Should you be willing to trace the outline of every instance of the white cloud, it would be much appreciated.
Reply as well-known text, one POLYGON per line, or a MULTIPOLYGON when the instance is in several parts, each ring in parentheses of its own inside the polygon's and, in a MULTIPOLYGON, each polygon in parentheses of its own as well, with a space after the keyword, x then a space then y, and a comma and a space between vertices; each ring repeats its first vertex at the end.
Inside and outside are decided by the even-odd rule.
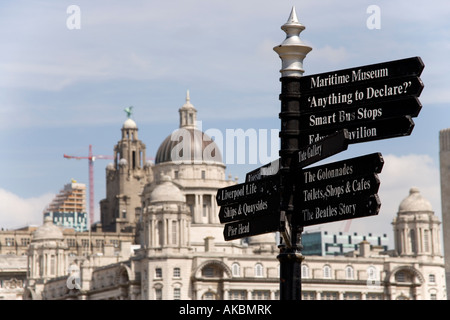
POLYGON ((4 189, 0 189, 0 228, 10 229, 22 227, 28 225, 41 225, 43 217, 42 212, 49 203, 50 203, 54 196, 54 194, 46 194, 36 197, 26 199, 4 189))

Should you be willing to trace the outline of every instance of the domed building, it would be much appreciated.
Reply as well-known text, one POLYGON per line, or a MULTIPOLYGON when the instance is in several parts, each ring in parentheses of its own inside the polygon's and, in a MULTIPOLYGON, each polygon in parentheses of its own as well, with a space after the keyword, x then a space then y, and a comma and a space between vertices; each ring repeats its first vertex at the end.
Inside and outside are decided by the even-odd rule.
POLYGON ((170 177, 174 183, 178 186, 182 193, 191 217, 192 237, 192 243, 203 243, 203 234, 207 233, 217 239, 222 238, 223 226, 219 223, 218 213, 219 209, 215 199, 218 189, 229 186, 237 182, 226 178, 225 167, 220 150, 216 143, 207 135, 197 128, 197 111, 190 101, 190 94, 187 90, 186 100, 179 110, 179 128, 173 131, 161 144, 157 150, 155 164, 152 169, 154 178, 153 182, 146 185, 142 193, 142 209, 144 213, 150 204, 150 196, 157 183, 164 177, 170 177))
POLYGON ((26 287, 24 294, 24 299, 41 299, 42 292, 46 283, 50 279, 67 275, 68 263, 68 257, 67 252, 68 248, 64 240, 63 232, 60 227, 54 225, 51 217, 47 216, 44 220, 44 224, 38 228, 33 234, 28 250, 28 271, 26 287))
MULTIPOLYGON (((192 104, 188 92, 185 104, 179 109, 180 125, 159 147, 153 166, 144 162, 143 143, 137 143, 137 125, 128 119, 122 127, 123 135, 115 149, 115 162, 106 167, 110 196, 103 204, 115 213, 109 221, 119 223, 121 218, 132 226, 132 221, 117 215, 119 205, 128 205, 132 199, 140 199, 131 206, 138 213, 134 216, 137 244, 132 248, 121 243, 122 249, 120 253, 108 249, 106 245, 104 253, 81 258, 68 257, 79 269, 80 290, 67 290, 67 284, 73 275, 57 276, 60 269, 52 269, 52 261, 67 261, 58 257, 68 256, 61 239, 61 234, 46 224, 36 233, 28 254, 31 267, 30 281, 41 281, 44 294, 40 295, 27 288, 26 298, 58 299, 201 300, 205 299, 278 300, 280 284, 278 249, 275 234, 271 233, 225 242, 223 232, 225 226, 218 221, 219 210, 215 198, 218 189, 234 184, 233 180, 225 178, 225 168, 217 144, 195 127, 197 111, 192 104), (49 265, 53 278, 45 281, 49 265), (134 189, 127 185, 133 181, 134 189)), ((440 245, 440 224, 428 200, 423 197, 417 188, 411 188, 408 196, 401 201, 393 225, 395 250, 388 250, 364 240, 354 244, 354 250, 339 256, 304 256, 302 263, 302 299, 412 300, 447 299, 443 258, 440 245)))
POLYGON ((397 216, 392 223, 394 227, 396 250, 400 256, 416 256, 421 255, 442 256, 440 233, 440 221, 434 214, 432 207, 429 201, 422 196, 418 188, 412 187, 408 196, 400 203, 397 216))
POLYGON ((114 148, 114 162, 107 165, 106 170, 106 198, 100 201, 100 206, 101 224, 96 224, 96 230, 119 232, 125 232, 136 233, 136 224, 140 218, 140 194, 145 184, 152 181, 152 177, 151 163, 147 162, 146 157, 146 146, 138 137, 138 127, 135 121, 131 118, 127 118, 122 127, 122 136, 114 148))

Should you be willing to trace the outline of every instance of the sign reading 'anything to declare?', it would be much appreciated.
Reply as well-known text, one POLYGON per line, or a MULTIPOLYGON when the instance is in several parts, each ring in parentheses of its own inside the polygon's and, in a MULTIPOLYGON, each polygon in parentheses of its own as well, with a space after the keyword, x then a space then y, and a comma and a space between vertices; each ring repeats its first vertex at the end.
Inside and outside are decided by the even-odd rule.
POLYGON ((424 67, 423 62, 419 57, 406 59, 336 71, 301 78, 300 111, 300 145, 310 144, 340 128, 346 128, 349 132, 350 143, 356 143, 410 135, 414 126, 411 117, 416 117, 422 108, 418 98, 423 88, 423 84, 419 77, 424 67))

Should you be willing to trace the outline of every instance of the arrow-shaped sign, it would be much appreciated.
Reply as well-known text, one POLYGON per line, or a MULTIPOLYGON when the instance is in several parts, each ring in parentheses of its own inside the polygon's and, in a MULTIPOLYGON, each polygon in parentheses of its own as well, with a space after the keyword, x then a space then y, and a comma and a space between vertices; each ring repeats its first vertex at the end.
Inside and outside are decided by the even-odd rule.
POLYGON ((349 107, 362 104, 375 103, 387 101, 393 99, 408 97, 416 97, 420 96, 424 86, 420 78, 416 77, 400 78, 388 79, 381 81, 359 85, 351 85, 343 87, 335 88, 324 91, 315 92, 301 94, 299 99, 300 105, 300 113, 308 113, 319 110, 339 109, 345 107, 349 107))
POLYGON ((233 240, 257 235, 267 233, 279 231, 283 233, 285 230, 285 224, 283 219, 280 219, 280 212, 269 215, 263 216, 256 219, 246 220, 235 222, 225 224, 223 233, 225 241, 233 240))
POLYGON ((294 165, 298 168, 302 168, 334 155, 347 149, 349 140, 349 136, 348 131, 344 129, 326 136, 322 139, 303 148, 297 153, 297 157, 294 165))
POLYGON ((369 103, 364 105, 352 106, 346 106, 339 109, 327 109, 315 110, 308 113, 301 113, 299 127, 304 131, 312 131, 316 130, 345 128, 349 125, 356 125, 361 123, 374 122, 390 118, 394 118, 404 116, 417 117, 422 107, 421 103, 417 97, 408 97, 375 103, 369 103))
POLYGON ((308 187, 316 185, 321 185, 335 181, 353 178, 366 175, 369 173, 381 173, 384 164, 384 160, 381 153, 374 153, 362 156, 331 163, 319 166, 312 167, 298 171, 296 180, 297 180, 299 186, 304 187, 308 187))
POLYGON ((228 187, 222 188, 217 191, 216 198, 217 204, 220 206, 246 201, 251 199, 269 197, 276 194, 277 196, 279 193, 279 176, 277 175, 275 176, 271 176, 260 180, 233 185, 228 187))
POLYGON ((362 66, 323 73, 300 77, 300 84, 301 92, 304 93, 312 91, 316 91, 343 86, 347 86, 353 84, 363 84, 384 79, 409 76, 420 76, 424 68, 424 63, 420 57, 413 57, 409 58, 362 66))
POLYGON ((307 226, 338 221, 363 217, 377 215, 380 209, 381 203, 377 194, 375 194, 368 197, 360 197, 341 199, 337 199, 334 201, 324 201, 311 205, 301 207, 300 211, 295 213, 295 222, 302 226, 307 226))
MULTIPOLYGON (((349 144, 379 140, 410 135, 414 127, 414 123, 410 116, 403 116, 405 117, 392 118, 381 120, 374 122, 369 121, 365 122, 349 124, 345 126, 349 134, 349 144)), ((309 130, 301 131, 299 137, 299 144, 302 146, 306 146, 322 139, 328 135, 333 133, 336 129, 325 129, 323 130, 309 130)))

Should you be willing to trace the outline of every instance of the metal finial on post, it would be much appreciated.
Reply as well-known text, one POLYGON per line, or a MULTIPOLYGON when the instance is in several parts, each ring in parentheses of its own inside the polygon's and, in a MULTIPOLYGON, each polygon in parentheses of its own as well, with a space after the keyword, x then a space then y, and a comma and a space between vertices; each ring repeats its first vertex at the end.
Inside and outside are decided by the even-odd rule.
POLYGON ((286 38, 280 45, 273 48, 278 54, 282 61, 282 69, 279 71, 282 73, 282 77, 297 77, 302 76, 304 72, 303 67, 303 60, 312 49, 311 47, 303 43, 299 36, 300 34, 305 28, 298 20, 295 8, 293 6, 290 15, 286 23, 280 28, 286 32, 286 38))

